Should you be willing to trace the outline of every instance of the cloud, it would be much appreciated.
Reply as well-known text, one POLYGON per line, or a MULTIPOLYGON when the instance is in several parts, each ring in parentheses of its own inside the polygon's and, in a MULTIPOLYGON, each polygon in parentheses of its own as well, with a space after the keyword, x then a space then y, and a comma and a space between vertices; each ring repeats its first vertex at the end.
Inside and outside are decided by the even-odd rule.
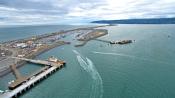
POLYGON ((16 24, 70 24, 88 22, 95 20, 99 20, 103 19, 107 20, 116 19, 120 19, 141 18, 157 18, 162 17, 160 18, 169 17, 175 17, 175 11, 174 13, 175 5, 175 0, 1 0, 0 3, 0 23, 1 25, 16 24))

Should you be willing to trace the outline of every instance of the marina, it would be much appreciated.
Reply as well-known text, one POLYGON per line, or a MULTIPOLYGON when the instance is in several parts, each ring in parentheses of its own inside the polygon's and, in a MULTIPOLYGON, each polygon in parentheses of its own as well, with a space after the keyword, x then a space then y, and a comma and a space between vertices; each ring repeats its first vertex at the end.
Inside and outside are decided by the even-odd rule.
POLYGON ((38 35, 26 38, 16 40, 8 41, 0 43, 0 53, 1 51, 0 59, 0 63, 2 64, 0 67, 0 77, 10 73, 10 65, 12 65, 15 63, 17 63, 17 68, 20 67, 25 64, 25 61, 18 59, 15 60, 10 57, 30 58, 30 59, 34 58, 42 53, 54 48, 60 46, 68 44, 72 44, 70 43, 72 42, 64 40, 65 37, 70 35, 75 34, 79 35, 82 34, 82 36, 77 37, 76 41, 77 40, 78 41, 83 40, 83 43, 84 44, 74 46, 83 46, 89 40, 93 38, 95 38, 103 36, 107 34, 107 30, 101 29, 95 29, 101 27, 105 27, 105 25, 101 25, 103 26, 95 26, 83 28, 78 28, 70 30, 61 30, 57 32, 49 33, 41 35, 38 35), (84 40, 83 39, 87 38, 84 40))

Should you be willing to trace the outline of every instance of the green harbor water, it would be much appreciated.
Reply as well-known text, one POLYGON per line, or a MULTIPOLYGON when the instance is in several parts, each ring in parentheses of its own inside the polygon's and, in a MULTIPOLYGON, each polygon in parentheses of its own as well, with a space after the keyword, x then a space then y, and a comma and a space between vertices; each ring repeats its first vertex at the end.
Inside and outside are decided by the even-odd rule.
MULTIPOLYGON (((103 29, 107 29, 109 34, 100 38, 100 39, 111 40, 119 40, 128 39, 135 40, 132 44, 124 45, 110 45, 106 43, 93 40, 89 42, 83 47, 75 47, 71 44, 58 47, 44 53, 36 57, 38 59, 46 59, 52 55, 66 61, 66 67, 65 67, 53 74, 45 80, 40 83, 36 86, 25 93, 19 98, 175 98, 175 77, 174 79, 175 73, 175 25, 120 25, 116 26, 106 27, 103 29)), ((0 28, 0 35, 1 41, 7 41, 7 40, 26 37, 44 33, 44 31, 51 32, 63 29, 70 29, 82 26, 68 26, 64 28, 59 26, 41 26, 39 27, 20 27, 0 28), (33 29, 31 31, 25 28, 33 29), (23 33, 19 34, 19 30, 21 33, 23 30, 23 33), (28 33, 29 31, 35 33, 28 33)), ((27 64, 19 69, 22 74, 26 75, 33 72, 42 67, 37 65, 31 64, 27 64)), ((9 81, 15 78, 10 74, 5 77, 0 78, 0 89, 5 90, 9 81)), ((64 40, 74 41, 72 39, 73 35, 72 35, 65 38, 64 40)))

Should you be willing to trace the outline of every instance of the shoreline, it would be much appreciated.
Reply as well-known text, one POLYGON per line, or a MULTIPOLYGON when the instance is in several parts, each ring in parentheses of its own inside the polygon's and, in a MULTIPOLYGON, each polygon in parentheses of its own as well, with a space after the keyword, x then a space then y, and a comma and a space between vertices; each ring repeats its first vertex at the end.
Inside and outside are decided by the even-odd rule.
MULTIPOLYGON (((55 36, 69 33, 70 32, 81 30, 93 30, 100 27, 105 27, 108 25, 103 25, 99 26, 95 26, 91 27, 84 28, 86 27, 73 29, 69 30, 61 31, 50 33, 43 34, 29 37, 27 38, 12 40, 4 42, 1 42, 0 44, 2 45, 6 44, 5 45, 7 44, 7 46, 10 42, 10 44, 16 42, 20 43, 19 42, 23 43, 29 41, 35 41, 51 37, 51 36, 55 36)), ((58 47, 66 44, 70 44, 70 42, 67 42, 59 40, 57 42, 53 42, 55 43, 51 45, 46 45, 40 48, 35 52, 30 53, 25 56, 25 58, 30 58, 30 59, 34 58, 39 55, 56 47, 58 47)), ((1 77, 5 76, 11 72, 11 69, 9 68, 9 64, 8 66, 2 66, 5 68, 0 69, 0 77, 1 77)), ((20 61, 22 60, 18 61, 16 64, 18 65, 15 67, 19 68, 27 63, 24 61, 20 61)), ((8 47, 9 49, 9 46, 8 47)))
MULTIPOLYGON (((62 41, 62 43, 58 43, 51 46, 40 51, 35 54, 34 53, 27 56, 26 58, 28 58, 32 59, 39 55, 52 49, 63 45, 70 44, 67 42, 62 41)), ((5 67, 0 73, 0 77, 2 77, 10 73, 11 71, 12 70, 8 67, 5 67)), ((21 61, 17 62, 17 63, 16 67, 19 68, 26 64, 28 62, 24 61, 21 61)))
POLYGON ((31 39, 32 37, 36 37, 37 39, 44 38, 54 35, 63 34, 74 31, 79 30, 90 30, 102 27, 110 26, 108 25, 101 25, 99 26, 95 26, 84 28, 86 27, 72 29, 68 30, 63 31, 65 30, 61 31, 62 30, 55 32, 49 33, 37 35, 31 36, 25 38, 17 39, 6 41, 4 41, 0 42, 0 46, 2 44, 9 43, 15 41, 21 41, 19 40, 24 41, 31 39))

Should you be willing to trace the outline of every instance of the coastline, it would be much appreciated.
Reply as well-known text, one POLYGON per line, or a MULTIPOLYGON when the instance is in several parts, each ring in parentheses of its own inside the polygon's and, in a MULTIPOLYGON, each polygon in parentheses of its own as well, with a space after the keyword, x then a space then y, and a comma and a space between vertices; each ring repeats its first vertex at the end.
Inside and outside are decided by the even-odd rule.
MULTIPOLYGON (((41 54, 50 50, 51 49, 61 46, 66 44, 70 44, 67 42, 61 41, 61 43, 58 43, 51 46, 40 51, 39 52, 28 55, 26 58, 28 58, 32 59, 41 54)), ((5 69, 1 69, 2 71, 0 73, 0 77, 2 77, 6 75, 11 72, 11 69, 8 67, 3 68, 5 69)), ((17 63, 16 67, 19 68, 28 62, 25 61, 21 61, 17 62, 17 63)))
MULTIPOLYGON (((58 35, 67 34, 67 33, 76 31, 81 30, 93 30, 100 27, 105 27, 108 25, 103 25, 99 26, 95 26, 91 27, 84 28, 86 27, 73 29, 70 30, 60 31, 52 33, 48 33, 40 35, 38 35, 27 38, 20 39, 14 40, 3 42, 0 43, 1 45, 6 44, 12 43, 15 42, 23 42, 30 41, 30 40, 34 41, 46 38, 49 38, 50 36, 54 36, 58 35), (34 38, 36 39, 33 39, 34 38)), ((58 42, 53 42, 55 43, 51 45, 47 45, 40 48, 35 52, 29 53, 29 54, 24 57, 26 58, 30 58, 30 59, 34 58, 39 55, 47 51, 56 47, 58 47, 66 44, 70 44, 70 42, 67 42, 58 40, 58 42)), ((6 75, 11 72, 11 68, 10 70, 9 66, 3 66, 3 68, 0 68, 0 77, 2 77, 6 75)), ((17 62, 17 66, 16 67, 18 68, 26 64, 26 62, 25 61, 21 61, 21 60, 17 62)))

